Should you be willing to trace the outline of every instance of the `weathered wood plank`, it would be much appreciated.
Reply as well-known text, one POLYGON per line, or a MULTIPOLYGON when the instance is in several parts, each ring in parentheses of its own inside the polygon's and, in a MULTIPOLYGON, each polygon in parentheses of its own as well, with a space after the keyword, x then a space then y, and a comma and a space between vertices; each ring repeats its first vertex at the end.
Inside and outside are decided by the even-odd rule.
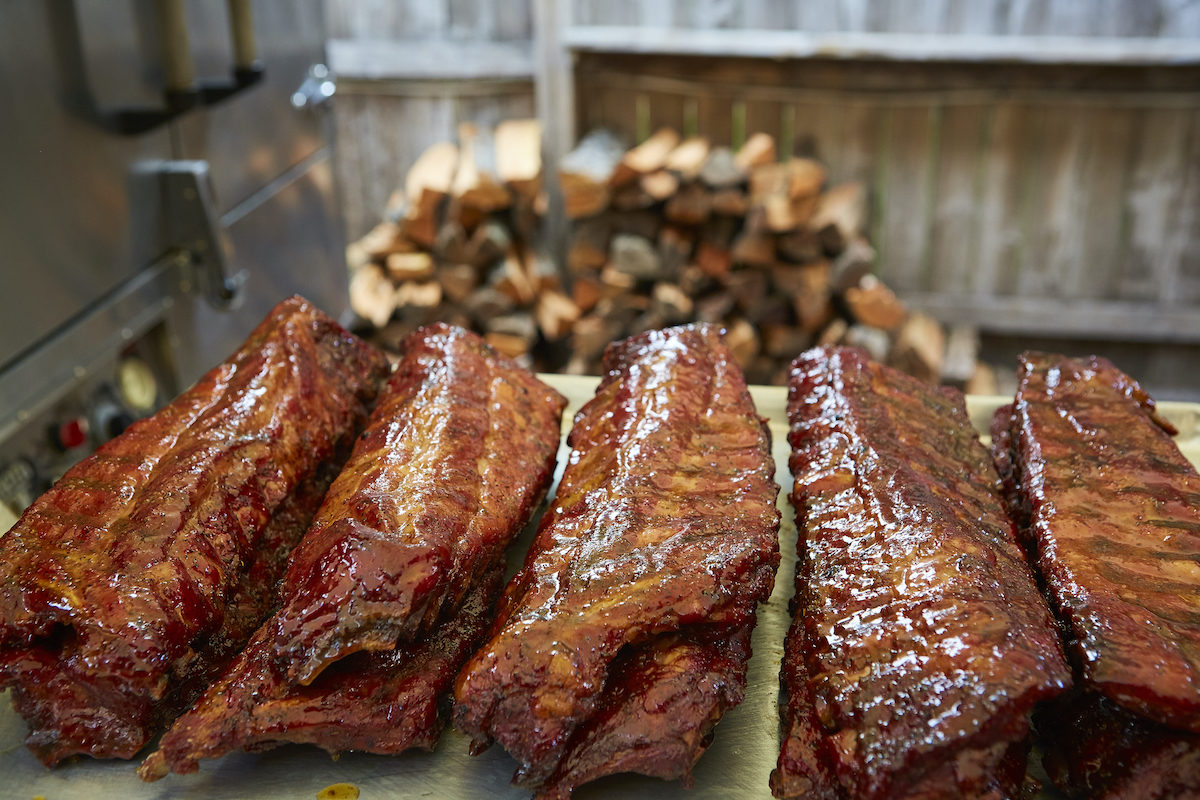
POLYGON ((653 53, 696 56, 730 56, 752 58, 794 58, 871 59, 922 62, 931 60, 967 63, 1098 64, 1155 65, 1200 63, 1200 41, 1188 39, 1080 36, 1007 36, 962 34, 933 36, 891 32, 869 33, 811 33, 795 31, 736 29, 722 30, 645 28, 634 25, 573 26, 564 33, 564 41, 572 50, 621 53, 653 53))
POLYGON ((1139 115, 1136 150, 1129 166, 1130 174, 1124 201, 1129 222, 1126 255, 1117 289, 1120 298, 1130 300, 1153 300, 1159 297, 1161 287, 1170 281, 1175 266, 1165 256, 1169 249, 1175 210, 1181 201, 1186 179, 1180 180, 1179 165, 1186 163, 1191 118, 1175 110, 1149 109, 1139 115))
POLYGON ((984 190, 979 199, 979 212, 974 233, 975 266, 970 287, 974 295, 993 296, 1005 270, 1016 270, 1023 245, 1019 224, 1019 170, 1013 154, 1020 152, 1026 112, 1025 108, 1013 102, 999 102, 990 108, 981 166, 984 190))
POLYGON ((980 167, 987 115, 984 105, 947 105, 940 110, 939 156, 936 160, 935 202, 931 223, 929 291, 964 291, 970 286, 974 260, 972 236, 978 225, 978 199, 983 190, 980 167))
POLYGON ((879 256, 879 273, 898 293, 926 289, 929 237, 932 221, 934 179, 939 148, 939 119, 934 106, 896 106, 885 111, 883 127, 884 141, 879 149, 880 167, 876 172, 881 178, 875 189, 879 193, 882 218, 877 226, 882 235, 875 243, 879 256))

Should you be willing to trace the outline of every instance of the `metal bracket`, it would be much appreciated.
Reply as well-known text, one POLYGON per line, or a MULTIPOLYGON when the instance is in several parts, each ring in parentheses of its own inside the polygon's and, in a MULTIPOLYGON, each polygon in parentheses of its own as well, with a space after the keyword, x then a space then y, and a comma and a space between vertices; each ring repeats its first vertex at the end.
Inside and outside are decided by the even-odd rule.
POLYGON ((246 271, 233 272, 233 253, 227 232, 220 222, 210 178, 208 161, 199 160, 177 160, 154 163, 151 167, 158 175, 162 201, 164 232, 169 249, 186 256, 199 289, 214 308, 227 311, 236 304, 246 277, 246 271))

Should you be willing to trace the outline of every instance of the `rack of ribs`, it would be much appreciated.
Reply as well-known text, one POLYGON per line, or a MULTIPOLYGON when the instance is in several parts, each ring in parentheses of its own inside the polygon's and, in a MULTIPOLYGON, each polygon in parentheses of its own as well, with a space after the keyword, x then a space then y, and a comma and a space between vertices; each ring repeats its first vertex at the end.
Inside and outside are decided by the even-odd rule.
POLYGON ((505 549, 531 518, 552 477, 565 398, 468 331, 438 323, 419 330, 405 340, 402 357, 354 449, 293 555, 279 590, 280 609, 258 629, 238 659, 168 731, 140 771, 147 780, 196 769, 198 758, 213 758, 238 748, 260 748, 288 741, 313 743, 331 750, 354 749, 393 754, 413 746, 432 748, 440 729, 437 703, 484 632, 499 587, 505 549))
POLYGON ((1031 712, 1038 701, 1061 694, 1072 682, 1052 618, 1005 513, 997 472, 968 419, 961 393, 933 388, 848 348, 818 348, 802 354, 792 365, 788 404, 793 492, 799 535, 793 623, 786 638, 782 679, 787 695, 782 749, 771 787, 778 798, 971 798, 1016 796, 1024 777, 1031 712))
POLYGON ((609 346, 603 358, 606 372, 594 397, 580 411, 567 441, 572 450, 556 496, 521 569, 507 587, 490 638, 465 666, 455 685, 455 725, 473 737, 475 751, 496 740, 521 764, 514 780, 548 797, 566 797, 577 784, 621 770, 687 780, 722 712, 741 701, 756 605, 768 598, 779 559, 777 495, 767 427, 755 412, 745 381, 716 327, 695 325, 645 333, 609 346))
POLYGON ((15 707, 31 726, 26 744, 48 766, 72 754, 129 758, 194 698, 240 648, 274 604, 273 586, 350 448, 387 369, 386 358, 297 296, 279 304, 233 355, 152 417, 139 421, 72 468, 25 512, 14 528, 0 539, 0 681, 11 688, 15 707))
POLYGON ((1065 781, 1064 789, 1097 797, 1148 797, 1147 784, 1168 773, 1194 793, 1200 792, 1197 744, 1200 718, 1200 477, 1170 436, 1176 431, 1156 413, 1154 403, 1135 381, 1103 358, 1074 359, 1042 353, 1026 353, 1020 358, 1015 403, 999 410, 993 421, 994 454, 1007 483, 1024 542, 1064 630, 1068 655, 1076 671, 1079 696, 1061 704, 1061 718, 1049 717, 1054 730, 1094 726, 1107 732, 1085 745, 1046 737, 1053 776, 1065 781), (1118 780, 1107 770, 1085 761, 1111 740, 1115 753, 1137 766, 1118 780), (1144 758, 1132 757, 1144 742, 1144 758), (1169 753, 1180 760, 1170 768, 1169 753))

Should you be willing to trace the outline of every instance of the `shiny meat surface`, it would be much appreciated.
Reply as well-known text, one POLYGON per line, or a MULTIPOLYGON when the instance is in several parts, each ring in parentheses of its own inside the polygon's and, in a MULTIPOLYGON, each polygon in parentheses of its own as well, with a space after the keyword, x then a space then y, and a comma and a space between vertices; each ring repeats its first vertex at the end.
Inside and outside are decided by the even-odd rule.
POLYGON ((385 358, 298 297, 279 304, 236 353, 155 415, 139 422, 71 469, 27 510, 15 527, 0 539, 0 673, 31 728, 28 745, 49 766, 74 753, 129 758, 221 668, 270 610, 274 583, 362 421, 387 367, 385 358))
MULTIPOLYGON (((663 634, 685 633, 694 626, 735 629, 751 624, 756 604, 768 598, 779 558, 777 494, 766 426, 756 415, 742 375, 715 327, 696 325, 651 332, 611 345, 605 355, 606 374, 593 398, 578 414, 567 443, 573 448, 552 507, 544 517, 524 565, 506 588, 497 624, 489 640, 468 663, 456 683, 455 723, 481 746, 495 739, 522 764, 517 779, 535 790, 546 785, 604 703, 606 688, 619 678, 609 670, 626 648, 636 648, 663 634)), ((649 741, 679 740, 668 719, 651 713, 619 722, 627 728, 640 726, 649 741)), ((625 768, 616 755, 607 763, 596 758, 585 766, 587 779, 625 768)), ((703 748, 703 737, 692 737, 689 747, 703 748)), ((676 764, 694 756, 673 755, 676 764)))
POLYGON ((285 605, 273 620, 275 657, 288 663, 288 679, 308 684, 328 664, 358 650, 386 650, 429 629, 444 607, 455 609, 480 576, 489 571, 541 501, 552 477, 565 398, 468 331, 439 323, 419 330, 404 341, 403 356, 355 450, 293 556, 280 591, 285 605))
MULTIPOLYGON (((1068 653, 1084 684, 1129 710, 1165 724, 1200 732, 1200 478, 1154 414, 1153 403, 1134 381, 1101 357, 1082 360, 1029 352, 1020 359, 1018 389, 1009 420, 1009 435, 998 440, 998 459, 1013 466, 1017 503, 1028 515, 1025 537, 1054 607, 1069 630, 1068 653)), ((996 428, 1003 428, 1003 408, 996 428)))
POLYGON ((997 472, 969 422, 961 394, 939 390, 845 348, 817 348, 804 354, 793 363, 788 405, 799 553, 793 623, 786 642, 782 679, 788 695, 783 748, 771 785, 777 797, 848 798, 989 797, 1010 783, 1007 753, 1024 745, 1034 703, 1064 691, 1071 679, 1051 616, 1018 545, 1001 502, 997 472))
MULTIPOLYGON (((323 683, 324 670, 359 653, 385 654, 438 645, 438 621, 452 618, 467 597, 495 571, 509 542, 526 525, 551 482, 565 398, 467 331, 440 324, 420 329, 406 340, 402 357, 343 470, 330 489, 308 532, 294 551, 280 590, 281 608, 263 625, 239 660, 165 736, 141 773, 152 780, 170 770, 194 770, 195 760, 266 740, 317 742, 318 730, 329 734, 331 750, 344 740, 331 725, 316 730, 301 701, 314 702, 326 686, 333 694, 324 709, 349 715, 351 707, 340 705, 347 696, 338 679, 323 683)), ((415 740, 370 727, 414 724, 399 718, 381 719, 376 708, 358 708, 359 719, 342 718, 360 743, 378 737, 378 752, 396 752, 415 740)), ((459 647, 457 663, 435 670, 440 681, 468 655, 459 647)), ((355 663, 396 665, 396 659, 359 660, 355 663)))
POLYGON ((1037 714, 1035 720, 1045 748, 1044 763, 1051 780, 1072 797, 1100 800, 1177 800, 1200 797, 1200 736, 1166 727, 1137 716, 1093 691, 1074 691, 1037 714))
POLYGON ((485 633, 501 582, 501 570, 497 568, 474 588, 463 604, 424 638, 398 645, 393 651, 358 652, 329 667, 310 685, 289 684, 273 662, 264 627, 229 670, 245 679, 235 685, 223 681, 179 721, 140 770, 145 778, 165 776, 169 766, 181 774, 197 770, 198 759, 222 755, 235 747, 258 751, 285 743, 309 743, 334 753, 349 749, 391 755, 414 747, 432 750, 443 727, 440 703, 462 664, 485 633))
POLYGON ((593 717, 582 724, 572 737, 553 777, 542 786, 539 798, 567 798, 576 787, 600 777, 619 772, 632 772, 668 780, 678 779, 691 786, 691 769, 712 739, 714 726, 728 709, 738 705, 744 697, 753 623, 732 629, 700 627, 683 634, 665 634, 627 650, 610 665, 609 677, 593 717))

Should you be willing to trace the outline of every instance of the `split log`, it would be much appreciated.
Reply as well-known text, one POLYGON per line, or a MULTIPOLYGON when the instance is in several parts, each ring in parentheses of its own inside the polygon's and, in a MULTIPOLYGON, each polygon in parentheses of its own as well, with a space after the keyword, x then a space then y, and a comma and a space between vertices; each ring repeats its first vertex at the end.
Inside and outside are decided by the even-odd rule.
POLYGON ((759 206, 765 210, 767 226, 770 230, 779 233, 790 231, 808 222, 815 210, 821 186, 825 178, 824 168, 814 160, 794 158, 784 163, 769 163, 755 167, 750 174, 750 196, 752 205, 759 206))
POLYGON ((474 266, 467 264, 443 264, 437 268, 437 277, 442 286, 445 298, 456 304, 463 304, 478 285, 480 275, 474 266))
POLYGON ((663 168, 667 158, 679 143, 679 134, 672 129, 663 127, 657 131, 640 144, 626 152, 621 158, 614 169, 609 180, 611 186, 619 187, 635 181, 641 176, 651 173, 663 168))
POLYGON ((601 283, 596 279, 585 276, 576 276, 572 282, 572 299, 576 306, 584 313, 592 310, 600 299, 602 295, 601 283))
POLYGON ((816 232, 805 225, 777 236, 776 247, 780 258, 787 261, 798 264, 803 264, 821 259, 825 252, 822 241, 816 232))
POLYGON ((862 237, 858 236, 851 239, 844 250, 833 263, 833 275, 832 284, 835 292, 844 293, 849 289, 858 285, 872 272, 876 257, 875 249, 862 237))
POLYGON ((405 181, 405 195, 409 204, 403 223, 404 236, 425 248, 432 248, 438 230, 438 212, 442 203, 450 192, 457 166, 459 153, 457 146, 448 142, 439 142, 427 149, 414 163, 408 172, 405 181))
POLYGON ((601 269, 607 261, 611 231, 610 218, 604 215, 583 219, 575 224, 571 233, 567 256, 568 269, 574 274, 601 269))
POLYGON ((841 341, 848 346, 863 348, 873 360, 882 362, 886 361, 890 346, 890 337, 887 331, 866 325, 857 324, 849 326, 841 341))
POLYGON ((834 186, 820 195, 809 225, 821 234, 823 240, 832 242, 834 235, 842 244, 839 253, 845 247, 845 243, 863 233, 866 214, 866 190, 860 182, 852 181, 834 186))
POLYGON ((710 192, 701 184, 697 182, 690 182, 680 187, 678 192, 667 201, 662 214, 668 221, 679 224, 692 225, 701 225, 710 217, 712 200, 710 192))
POLYGON ((655 201, 664 201, 671 197, 678 191, 680 183, 678 177, 670 171, 663 169, 640 177, 639 186, 644 193, 655 201))
POLYGON ((776 259, 774 238, 767 228, 765 212, 760 208, 753 208, 747 216, 743 230, 734 240, 731 249, 731 253, 734 263, 764 267, 768 267, 775 263, 776 259))
POLYGON ((651 208, 621 213, 610 212, 606 216, 610 219, 612 233, 624 233, 639 236, 652 241, 656 240, 663 225, 663 217, 658 211, 651 208))
POLYGON ((768 134, 760 132, 750 136, 738 151, 734 159, 734 164, 744 172, 749 171, 756 167, 771 163, 776 161, 776 147, 774 138, 768 134))
POLYGON ((733 259, 731 250, 709 241, 702 241, 696 246, 695 261, 696 266, 706 275, 713 278, 721 278, 730 273, 733 259))
POLYGON ((399 284, 395 291, 395 304, 398 309, 416 308, 427 309, 438 306, 442 300, 442 286, 436 281, 431 280, 427 281, 405 281, 399 284))
POLYGON ((539 294, 534 314, 537 324, 546 340, 551 342, 558 341, 566 336, 580 317, 581 313, 579 308, 571 299, 556 291, 544 291, 539 294))
POLYGON ((494 267, 489 276, 489 284, 509 297, 518 305, 523 306, 533 303, 537 296, 537 288, 533 279, 527 271, 525 260, 515 247, 510 249, 504 258, 494 267))
POLYGON ((745 192, 739 188, 728 187, 714 192, 711 197, 711 209, 714 214, 732 217, 744 217, 749 208, 749 198, 745 192))
POLYGON ((691 258, 695 242, 695 235, 692 231, 675 226, 664 226, 659 234, 658 239, 658 251, 661 264, 661 270, 663 277, 669 280, 676 280, 691 258))
POLYGON ((917 312, 908 316, 901 327, 890 352, 888 360, 890 364, 921 380, 935 384, 940 381, 945 342, 945 336, 941 326, 937 321, 925 314, 917 312))
POLYGON ((535 199, 542 191, 542 166, 541 151, 542 125, 538 119, 505 120, 496 126, 493 137, 497 178, 518 195, 529 200, 535 199))
POLYGON ((611 189, 609 205, 612 209, 622 212, 630 212, 649 208, 659 202, 641 187, 640 182, 634 182, 611 189))
POLYGON ((654 303, 651 310, 662 318, 665 325, 673 325, 688 321, 691 317, 693 310, 693 300, 677 285, 672 283, 660 282, 653 287, 652 296, 654 303))
POLYGON ((764 305, 768 295, 768 284, 767 275, 761 270, 736 270, 729 273, 721 279, 721 283, 735 300, 735 304, 750 321, 757 321, 761 318, 764 305))
POLYGON ((537 292, 552 291, 557 291, 561 289, 561 278, 557 264, 550 256, 543 252, 526 247, 521 253, 526 273, 533 283, 537 292))
POLYGON ((746 181, 746 172, 738 166, 733 154, 728 147, 718 147, 712 149, 701 170, 699 176, 702 182, 709 187, 717 190, 739 186, 746 181))
POLYGON ((941 371, 941 380, 962 387, 973 377, 976 371, 980 342, 979 331, 974 325, 956 325, 951 327, 946 336, 946 342, 941 371))
POLYGON ((708 157, 710 150, 710 143, 706 137, 691 137, 679 144, 667 157, 664 164, 665 168, 674 172, 685 179, 691 179, 698 176, 708 157))
POLYGON ((750 365, 761 349, 758 335, 753 325, 744 319, 738 319, 731 322, 726 333, 725 340, 736 361, 743 369, 750 365))
POLYGON ((399 253, 411 253, 418 249, 414 243, 404 237, 400 226, 391 222, 382 222, 361 238, 358 243, 370 260, 379 261, 392 254, 399 253))
POLYGON ((459 263, 471 263, 468 248, 468 237, 466 231, 458 221, 448 220, 439 230, 435 239, 433 250, 434 255, 442 262, 459 263))
POLYGON ((498 351, 513 358, 527 354, 537 341, 538 329, 534 319, 527 313, 515 313, 492 318, 485 323, 485 339, 498 351))
POLYGON ((526 356, 532 348, 533 343, 521 337, 510 334, 497 332, 487 332, 484 337, 487 344, 503 355, 515 359, 526 356))
POLYGON ((694 304, 696 316, 699 321, 714 323, 719 323, 725 320, 733 310, 735 301, 732 295, 723 290, 700 297, 694 304))
POLYGON ((464 310, 474 322, 476 326, 482 326, 487 320, 510 313, 514 310, 515 304, 511 297, 492 287, 484 286, 473 291, 464 302, 464 310))
POLYGON ((568 218, 576 219, 597 214, 608 206, 610 197, 609 182, 615 168, 624 155, 624 149, 613 134, 604 130, 595 130, 583 138, 576 147, 562 159, 559 168, 559 178, 564 200, 564 209, 568 218))
POLYGON ((714 289, 717 285, 714 277, 708 274, 697 264, 690 264, 681 271, 678 281, 682 289, 692 297, 698 297, 714 289))
POLYGON ((604 297, 614 297, 630 292, 637 284, 637 278, 627 273, 616 269, 609 263, 602 270, 600 274, 600 281, 602 286, 616 291, 603 291, 604 297))
POLYGON ((810 264, 788 267, 786 274, 777 268, 772 273, 772 278, 777 286, 790 297, 793 311, 799 327, 808 334, 813 334, 825 327, 835 315, 831 282, 831 264, 827 261, 819 261, 810 264))
POLYGON ((512 248, 512 241, 508 230, 501 222, 493 220, 476 228, 467 242, 461 260, 480 268, 484 268, 492 265, 505 256, 512 248))
POLYGON ((895 330, 903 323, 907 313, 904 307, 892 290, 872 275, 867 275, 860 281, 859 285, 846 290, 843 295, 843 299, 852 317, 860 324, 888 331, 895 330))
POLYGON ((620 337, 622 332, 613 321, 598 315, 588 315, 580 318, 574 326, 570 338, 570 347, 576 357, 584 361, 590 361, 600 356, 609 343, 620 337))
POLYGON ((396 305, 395 300, 395 291, 392 283, 378 266, 369 264, 354 271, 349 284, 349 297, 352 310, 377 328, 383 327, 391 317, 396 305))
POLYGON ((508 207, 511 203, 511 194, 492 175, 480 168, 476 151, 477 141, 480 137, 477 126, 472 123, 462 123, 458 125, 459 145, 459 156, 457 170, 449 191, 464 226, 470 229, 488 215, 508 207))
POLYGON ((388 256, 385 263, 388 275, 395 281, 421 281, 432 277, 434 270, 434 263, 433 258, 428 252, 414 252, 410 253, 394 253, 388 256))
POLYGON ((974 372, 965 384, 964 392, 968 394, 983 395, 991 395, 1002 394, 999 388, 995 369, 986 363, 978 362, 974 372))
POLYGON ((820 333, 815 344, 819 346, 831 346, 843 343, 849 331, 849 325, 844 319, 838 318, 834 318, 820 333))
POLYGON ((783 324, 770 324, 761 326, 763 350, 766 355, 776 359, 792 360, 811 345, 812 338, 808 333, 794 326, 783 324))
POLYGON ((613 237, 610 248, 608 267, 640 281, 650 281, 659 279, 663 276, 662 261, 655 246, 646 238, 630 234, 619 234, 613 237))

